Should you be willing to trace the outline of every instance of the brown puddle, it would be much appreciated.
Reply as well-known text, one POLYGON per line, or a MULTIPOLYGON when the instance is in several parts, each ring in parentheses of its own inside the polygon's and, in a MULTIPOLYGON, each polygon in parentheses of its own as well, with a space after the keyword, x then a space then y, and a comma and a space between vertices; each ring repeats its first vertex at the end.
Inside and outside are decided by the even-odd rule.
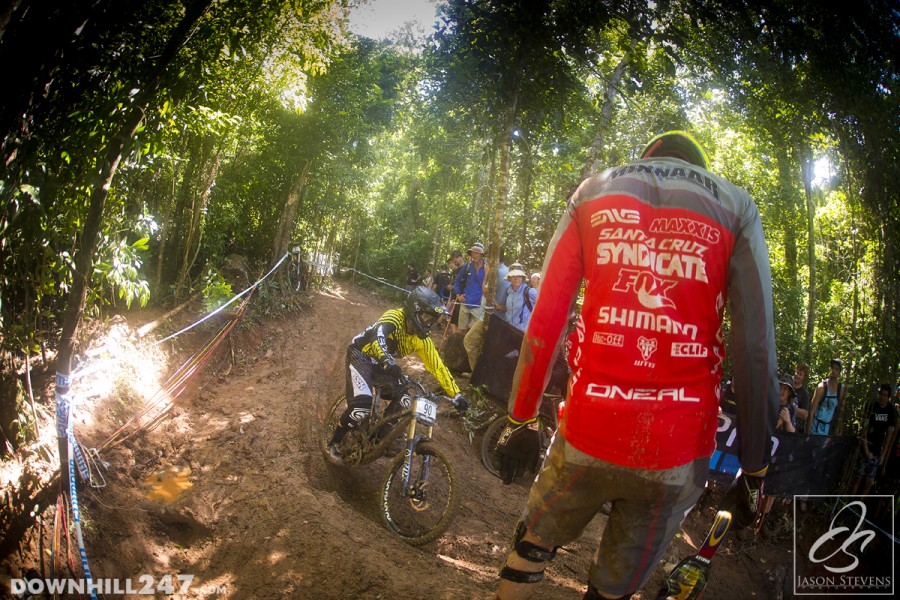
POLYGON ((193 484, 188 480, 191 473, 190 467, 183 467, 172 466, 160 469, 151 474, 143 480, 144 485, 149 487, 146 493, 148 499, 153 500, 167 502, 172 502, 183 492, 191 488, 193 484))

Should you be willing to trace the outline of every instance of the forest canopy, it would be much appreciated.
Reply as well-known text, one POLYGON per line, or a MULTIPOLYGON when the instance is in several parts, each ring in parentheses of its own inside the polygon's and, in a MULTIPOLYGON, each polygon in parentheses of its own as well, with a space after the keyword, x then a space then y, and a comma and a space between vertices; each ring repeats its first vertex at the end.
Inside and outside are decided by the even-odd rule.
MULTIPOLYGON (((782 372, 807 361, 814 377, 825 375, 829 358, 842 357, 852 390, 851 418, 858 422, 878 383, 896 382, 900 347, 900 104, 897 100, 900 12, 893 1, 869 0, 833 5, 811 0, 608 0, 445 0, 434 28, 423 35, 407 26, 385 40, 364 39, 347 31, 348 0, 148 0, 144 2, 18 0, 0 14, 0 55, 7 83, 0 99, 0 330, 5 386, 13 385, 25 359, 57 360, 56 371, 69 373, 79 321, 141 305, 170 306, 212 286, 229 256, 239 255, 259 269, 274 265, 292 243, 335 260, 343 267, 400 284, 409 261, 423 271, 443 263, 450 252, 483 240, 494 264, 500 252, 536 271, 570 191, 587 175, 633 159, 650 136, 671 129, 687 129, 704 144, 716 172, 748 190, 760 208, 773 271, 778 357, 782 372)), ((4 394, 0 411, 5 437, 14 400, 4 394)))

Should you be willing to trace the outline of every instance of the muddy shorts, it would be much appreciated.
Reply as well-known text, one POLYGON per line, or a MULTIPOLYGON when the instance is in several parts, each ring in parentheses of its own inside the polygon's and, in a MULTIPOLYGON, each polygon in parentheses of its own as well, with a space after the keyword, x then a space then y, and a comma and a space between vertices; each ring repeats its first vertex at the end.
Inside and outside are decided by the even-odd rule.
POLYGON ((686 516, 704 490, 709 463, 708 457, 672 469, 659 471, 627 468, 602 461, 579 451, 556 434, 530 493, 523 520, 527 528, 547 547, 563 546, 577 539, 606 501, 611 503, 610 515, 589 572, 589 581, 597 590, 610 595, 630 594, 641 587, 657 564, 686 516))

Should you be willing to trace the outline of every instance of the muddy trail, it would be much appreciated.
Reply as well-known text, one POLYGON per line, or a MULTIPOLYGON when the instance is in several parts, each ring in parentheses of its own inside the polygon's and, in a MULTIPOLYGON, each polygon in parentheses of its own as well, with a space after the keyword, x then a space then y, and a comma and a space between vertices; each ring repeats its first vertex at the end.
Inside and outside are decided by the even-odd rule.
MULTIPOLYGON (((458 415, 442 407, 435 438, 454 466, 462 489, 459 509, 447 532, 435 542, 413 548, 389 533, 382 524, 377 505, 378 490, 388 459, 350 470, 329 467, 322 458, 317 441, 318 426, 329 403, 343 391, 343 359, 347 341, 392 305, 382 297, 348 282, 340 282, 329 290, 304 292, 298 309, 275 319, 250 314, 157 427, 118 446, 104 458, 110 463, 105 489, 84 489, 81 499, 87 550, 95 577, 139 580, 140 576, 194 575, 190 588, 174 598, 378 598, 427 599, 492 598, 512 533, 531 481, 505 486, 480 465, 480 431, 471 442, 458 415), (154 495, 146 483, 166 481, 154 495)), ((720 551, 704 598, 775 598, 776 574, 791 567, 790 538, 772 541, 730 539, 720 551)), ((589 562, 606 520, 599 514, 581 539, 560 551, 534 597, 550 599, 576 599, 583 595, 589 562)), ((647 585, 635 598, 652 598, 667 569, 701 543, 713 515, 712 496, 694 510, 647 585)), ((17 578, 27 568, 41 569, 36 543, 4 562, 3 575, 17 578)), ((416 358, 403 361, 409 373, 435 384, 416 358)), ((469 380, 457 378, 466 393, 469 380)))

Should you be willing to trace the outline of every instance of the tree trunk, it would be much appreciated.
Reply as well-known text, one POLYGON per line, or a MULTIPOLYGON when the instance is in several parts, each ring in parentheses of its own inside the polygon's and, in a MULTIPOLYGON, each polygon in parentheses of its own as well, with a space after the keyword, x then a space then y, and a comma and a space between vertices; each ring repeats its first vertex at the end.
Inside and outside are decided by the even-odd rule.
POLYGON ((808 237, 807 244, 807 255, 809 271, 809 281, 807 305, 807 318, 804 348, 804 352, 807 362, 811 361, 814 338, 816 311, 816 278, 815 231, 815 214, 816 204, 812 187, 813 165, 811 149, 805 143, 800 152, 801 171, 806 202, 806 221, 808 237))
MULTIPOLYGON (((604 137, 611 119, 619 87, 631 57, 631 50, 629 49, 623 56, 614 69, 612 75, 608 81, 604 94, 604 100, 600 112, 599 119, 595 127, 595 136, 589 151, 589 157, 582 174, 583 179, 601 170, 601 151, 604 137)), ((632 37, 629 48, 634 48, 640 41, 632 37)))
POLYGON ((303 165, 289 191, 276 234, 273 242, 270 267, 275 265, 288 250, 299 213, 302 196, 308 177, 312 161, 306 161, 303 165))
POLYGON ((203 183, 202 191, 194 200, 192 207, 191 221, 184 245, 184 250, 181 267, 175 289, 174 298, 177 300, 181 298, 181 294, 200 249, 205 214, 211 189, 215 181, 220 164, 221 152, 216 152, 207 169, 207 175, 203 183))
MULTIPOLYGON (((105 204, 111 184, 122 158, 126 144, 132 140, 142 120, 146 109, 160 87, 165 71, 189 37, 198 21, 210 5, 213 0, 197 0, 188 6, 184 17, 176 28, 148 77, 144 88, 136 96, 130 111, 125 117, 117 132, 112 136, 95 177, 78 253, 75 258, 75 270, 66 303, 57 359, 56 397, 57 401, 58 433, 68 420, 69 411, 68 396, 70 383, 71 363, 75 349, 75 334, 83 313, 88 282, 93 269, 93 256, 102 219, 105 204)), ((68 461, 67 437, 61 436, 59 440, 60 472, 61 490, 67 494, 69 488, 67 465, 68 461)))
MULTIPOLYGON (((492 307, 494 300, 497 283, 497 274, 501 245, 504 215, 509 186, 510 156, 510 147, 517 109, 518 91, 518 85, 511 95, 510 101, 505 113, 499 143, 499 164, 497 172, 497 187, 487 260, 490 275, 486 269, 486 281, 485 300, 486 306, 492 307)), ((485 340, 489 322, 485 315, 485 340)))

